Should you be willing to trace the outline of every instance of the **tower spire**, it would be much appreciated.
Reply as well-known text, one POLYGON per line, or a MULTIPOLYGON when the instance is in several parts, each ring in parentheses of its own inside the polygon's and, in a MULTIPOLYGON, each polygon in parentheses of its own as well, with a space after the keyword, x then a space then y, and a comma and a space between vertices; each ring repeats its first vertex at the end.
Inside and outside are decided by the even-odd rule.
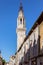
POLYGON ((19 11, 22 11, 23 12, 22 0, 20 0, 20 6, 19 11))

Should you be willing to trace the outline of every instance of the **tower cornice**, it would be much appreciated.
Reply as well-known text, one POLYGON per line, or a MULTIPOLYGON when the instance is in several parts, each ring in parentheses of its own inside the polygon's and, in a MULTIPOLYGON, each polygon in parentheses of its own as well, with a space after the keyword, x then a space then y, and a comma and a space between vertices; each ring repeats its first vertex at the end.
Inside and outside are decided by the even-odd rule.
POLYGON ((26 31, 26 28, 21 29, 23 28, 17 28, 16 30, 16 34, 18 31, 26 31))

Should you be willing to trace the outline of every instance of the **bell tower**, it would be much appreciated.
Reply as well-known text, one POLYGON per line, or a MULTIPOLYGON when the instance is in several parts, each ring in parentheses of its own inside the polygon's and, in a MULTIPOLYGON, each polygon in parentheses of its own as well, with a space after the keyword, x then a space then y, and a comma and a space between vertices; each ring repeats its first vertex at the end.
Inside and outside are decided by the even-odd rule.
POLYGON ((26 35, 25 32, 26 34, 25 22, 25 20, 23 10, 22 3, 20 3, 20 6, 17 19, 17 27, 16 31, 17 35, 17 50, 18 50, 22 43, 26 35))

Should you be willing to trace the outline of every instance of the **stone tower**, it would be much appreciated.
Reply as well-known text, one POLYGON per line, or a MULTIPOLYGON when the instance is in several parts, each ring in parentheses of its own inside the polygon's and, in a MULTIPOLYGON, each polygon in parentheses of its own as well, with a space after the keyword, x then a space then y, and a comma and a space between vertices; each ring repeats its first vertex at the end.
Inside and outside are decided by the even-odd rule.
POLYGON ((22 3, 20 3, 20 6, 17 19, 17 27, 16 31, 17 35, 17 51, 19 49, 26 35, 25 32, 26 34, 25 22, 25 20, 23 10, 22 3))

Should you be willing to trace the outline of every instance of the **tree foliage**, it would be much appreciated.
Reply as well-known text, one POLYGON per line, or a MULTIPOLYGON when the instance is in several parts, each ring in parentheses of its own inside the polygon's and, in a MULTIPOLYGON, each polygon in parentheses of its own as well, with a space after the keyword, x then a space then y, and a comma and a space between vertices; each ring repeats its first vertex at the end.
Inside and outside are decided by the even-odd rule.
POLYGON ((6 63, 5 59, 2 59, 2 64, 4 65, 6 63))

